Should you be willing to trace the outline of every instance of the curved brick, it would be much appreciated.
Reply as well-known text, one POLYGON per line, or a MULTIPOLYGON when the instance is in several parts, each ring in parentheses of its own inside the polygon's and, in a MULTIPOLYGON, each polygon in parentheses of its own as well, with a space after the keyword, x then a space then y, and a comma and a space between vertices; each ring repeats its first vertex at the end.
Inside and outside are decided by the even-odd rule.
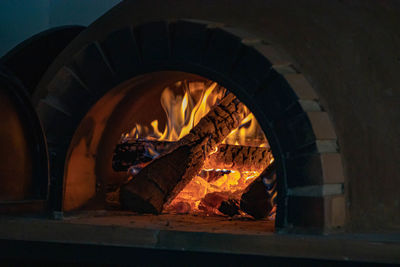
POLYGON ((231 75, 232 79, 243 87, 249 95, 253 95, 261 85, 268 75, 272 66, 271 62, 266 58, 261 55, 257 50, 252 47, 248 46, 243 46, 241 54, 236 63, 232 71, 231 75))
POLYGON ((52 106, 45 101, 41 100, 39 104, 36 109, 39 117, 43 125, 46 137, 50 141, 61 140, 73 135, 74 130, 75 130, 77 125, 75 121, 69 115, 62 111, 52 106))
POLYGON ((281 143, 284 151, 293 153, 301 150, 310 146, 315 143, 315 136, 313 131, 312 126, 306 114, 307 113, 302 113, 292 118, 284 119, 278 121, 274 124, 274 128, 281 143))
POLYGON ((109 61, 111 66, 115 72, 117 77, 122 80, 132 77, 132 75, 140 69, 141 61, 140 52, 131 28, 127 27, 120 30, 110 33, 106 38, 101 44, 105 54, 109 61))
POLYGON ((205 24, 195 23, 191 21, 181 20, 183 21, 179 21, 173 25, 173 34, 171 38, 172 48, 172 55, 174 59, 185 61, 189 61, 195 63, 199 63, 203 56, 206 47, 208 32, 207 25, 205 24))
POLYGON ((202 63, 207 67, 215 71, 225 75, 228 75, 232 68, 237 58, 242 47, 241 38, 237 37, 218 28, 211 31, 207 45, 207 49, 203 58, 202 63))
POLYGON ((307 112, 307 115, 312 125, 314 133, 316 137, 316 139, 337 139, 336 134, 333 127, 328 115, 326 112, 307 112))
POLYGON ((284 118, 285 112, 298 98, 282 75, 275 70, 271 69, 268 74, 268 75, 258 91, 254 94, 254 98, 255 104, 261 108, 265 113, 271 122, 284 118))
POLYGON ((254 49, 256 49, 262 56, 266 58, 274 65, 278 67, 281 66, 285 66, 290 65, 290 61, 280 52, 273 46, 271 45, 266 45, 262 43, 258 43, 253 45, 254 49))
POLYGON ((69 68, 63 67, 55 76, 48 86, 48 96, 56 98, 67 111, 73 116, 83 116, 83 113, 87 111, 89 106, 94 105, 94 100, 92 94, 88 90, 79 80, 75 74, 69 68))
POLYGON ((250 45, 256 45, 262 43, 262 41, 254 35, 250 33, 246 30, 233 27, 225 26, 219 28, 223 29, 222 30, 240 38, 242 43, 250 45))
POLYGON ((284 77, 285 79, 291 87, 295 92, 299 98, 299 99, 306 100, 314 100, 318 99, 318 97, 314 90, 303 75, 301 74, 295 73, 285 74, 284 77))
POLYGON ((164 62, 169 59, 170 55, 170 46, 168 24, 166 21, 161 21, 157 22, 154 22, 141 25, 134 29, 135 35, 142 55, 143 63, 147 65, 154 64, 158 64, 164 62))
POLYGON ((84 48, 74 56, 73 61, 71 68, 78 76, 84 83, 93 95, 101 97, 108 90, 115 85, 114 82, 113 73, 110 67, 106 61, 101 51, 96 43, 92 43, 84 48))

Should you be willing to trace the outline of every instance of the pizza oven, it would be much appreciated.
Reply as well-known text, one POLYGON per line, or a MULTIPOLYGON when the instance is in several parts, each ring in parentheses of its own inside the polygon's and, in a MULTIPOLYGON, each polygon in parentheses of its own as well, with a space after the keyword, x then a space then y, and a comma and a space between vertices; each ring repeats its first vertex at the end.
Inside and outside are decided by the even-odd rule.
MULTIPOLYGON (((56 231, 59 226, 73 236, 81 232, 83 241, 91 237, 83 229, 99 233, 94 240, 102 243, 102 226, 106 237, 112 232, 107 227, 119 227, 129 234, 114 241, 125 245, 131 234, 136 247, 181 248, 198 251, 227 252, 227 245, 217 245, 222 236, 232 241, 234 253, 261 254, 267 243, 294 244, 299 234, 311 237, 310 248, 318 247, 317 239, 327 236, 320 245, 327 251, 336 237, 351 231, 359 222, 349 210, 354 186, 350 171, 354 153, 349 152, 345 123, 337 117, 342 106, 329 98, 326 70, 319 68, 311 69, 313 60, 319 62, 317 49, 312 53, 306 40, 297 47, 290 44, 290 37, 299 42, 298 36, 283 27, 292 23, 269 13, 282 27, 272 27, 270 33, 262 28, 269 23, 257 12, 257 20, 251 18, 248 7, 242 7, 246 19, 237 21, 222 9, 222 3, 205 3, 204 7, 190 11, 191 2, 174 7, 155 1, 161 8, 159 13, 147 10, 149 2, 124 1, 84 30, 80 29, 69 40, 59 44, 59 50, 43 69, 35 83, 25 83, 23 74, 19 74, 22 83, 14 77, 15 73, 2 70, 2 102, 5 111, 1 114, 6 122, 1 140, 10 153, 3 152, 0 168, 5 175, 0 181, 1 213, 18 217, 15 225, 24 225, 23 215, 40 214, 52 222, 46 226, 56 231), (202 239, 201 244, 193 245, 189 240, 196 236, 202 239), (243 242, 255 242, 262 247, 242 246, 243 242), (25 90, 32 84, 33 90, 25 90)), ((259 4, 266 10, 271 9, 286 15, 283 8, 270 3, 259 4)), ((7 55, 4 66, 16 56, 7 55)), ((43 222, 34 222, 43 232, 43 222)), ((279 255, 277 248, 269 255, 279 255)), ((58 29, 60 36, 65 29, 58 29)), ((52 238, 46 233, 44 239, 52 238)))

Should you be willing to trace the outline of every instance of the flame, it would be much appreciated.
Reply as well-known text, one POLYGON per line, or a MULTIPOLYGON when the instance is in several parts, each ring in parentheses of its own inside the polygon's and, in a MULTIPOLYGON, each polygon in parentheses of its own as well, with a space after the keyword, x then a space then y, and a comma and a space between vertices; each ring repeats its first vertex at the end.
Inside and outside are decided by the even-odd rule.
MULTIPOLYGON (((174 84, 175 87, 181 88, 182 93, 177 93, 169 87, 166 87, 161 94, 161 105, 166 115, 166 122, 163 130, 160 130, 160 124, 158 120, 153 120, 149 127, 136 124, 130 132, 122 135, 122 141, 132 138, 143 138, 152 140, 177 141, 188 133, 211 109, 225 95, 226 90, 214 82, 211 83, 182 81, 174 84)), ((258 177, 260 173, 255 171, 246 171, 240 172, 231 170, 209 169, 204 169, 201 173, 213 173, 216 178, 208 179, 200 174, 193 178, 190 182, 164 210, 182 213, 197 212, 206 209, 212 213, 219 213, 217 209, 211 203, 217 203, 224 199, 232 198, 239 199, 244 190, 252 181, 258 177)), ((239 127, 231 132, 222 143, 240 145, 249 145, 263 147, 269 147, 268 143, 254 115, 245 107, 243 119, 239 127)), ((158 157, 158 152, 150 148, 148 153, 158 157)), ((212 153, 218 152, 216 148, 212 153)))

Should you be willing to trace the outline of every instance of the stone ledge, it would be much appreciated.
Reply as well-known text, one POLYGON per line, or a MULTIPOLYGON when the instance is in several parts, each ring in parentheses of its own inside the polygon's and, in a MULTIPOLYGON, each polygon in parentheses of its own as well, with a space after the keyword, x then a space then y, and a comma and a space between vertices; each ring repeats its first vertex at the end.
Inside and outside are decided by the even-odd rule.
POLYGON ((122 222, 117 220, 107 225, 99 225, 94 222, 82 224, 77 218, 74 223, 66 221, 54 221, 43 219, 0 218, 0 240, 17 240, 77 244, 87 244, 118 247, 145 248, 152 248, 187 251, 244 254, 278 257, 308 258, 347 261, 368 261, 386 263, 400 263, 398 256, 400 249, 400 236, 374 236, 368 235, 364 236, 345 234, 323 235, 275 234, 222 234, 202 232, 178 231, 136 228, 123 226, 122 222))

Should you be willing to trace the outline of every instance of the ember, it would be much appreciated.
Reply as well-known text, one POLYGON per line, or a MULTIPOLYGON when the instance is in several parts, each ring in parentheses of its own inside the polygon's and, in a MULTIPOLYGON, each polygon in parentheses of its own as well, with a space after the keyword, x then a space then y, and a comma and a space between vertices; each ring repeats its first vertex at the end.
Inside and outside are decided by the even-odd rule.
MULTIPOLYGON (((139 202, 137 194, 143 195, 143 181, 154 179, 154 168, 161 168, 166 164, 171 168, 181 156, 185 155, 182 159, 188 166, 180 172, 173 168, 177 176, 177 180, 170 185, 167 181, 169 177, 162 180, 162 185, 157 185, 163 194, 152 204, 149 212, 157 213, 161 211, 180 214, 195 213, 215 214, 232 216, 240 214, 240 207, 239 203, 243 193, 248 191, 250 186, 273 161, 272 153, 269 149, 269 144, 253 114, 231 94, 214 82, 210 83, 181 81, 170 87, 165 88, 161 95, 161 103, 166 115, 166 123, 164 130, 160 131, 158 120, 151 121, 150 126, 136 124, 129 133, 124 133, 115 150, 113 161, 113 168, 117 171, 127 171, 132 181, 121 188, 121 201, 125 201, 125 207, 132 209, 131 202, 141 203, 146 202, 143 197, 139 202)), ((269 180, 265 189, 265 197, 269 200, 268 204, 257 203, 266 207, 262 213, 268 216, 274 205, 272 198, 276 195, 274 184, 276 180, 269 180)), ((160 184, 160 180, 156 178, 152 183, 160 184)), ((164 172, 163 176, 169 175, 168 171, 164 172)), ((141 206, 137 211, 144 211, 141 206)), ((258 180, 265 181, 261 176, 258 180)))

